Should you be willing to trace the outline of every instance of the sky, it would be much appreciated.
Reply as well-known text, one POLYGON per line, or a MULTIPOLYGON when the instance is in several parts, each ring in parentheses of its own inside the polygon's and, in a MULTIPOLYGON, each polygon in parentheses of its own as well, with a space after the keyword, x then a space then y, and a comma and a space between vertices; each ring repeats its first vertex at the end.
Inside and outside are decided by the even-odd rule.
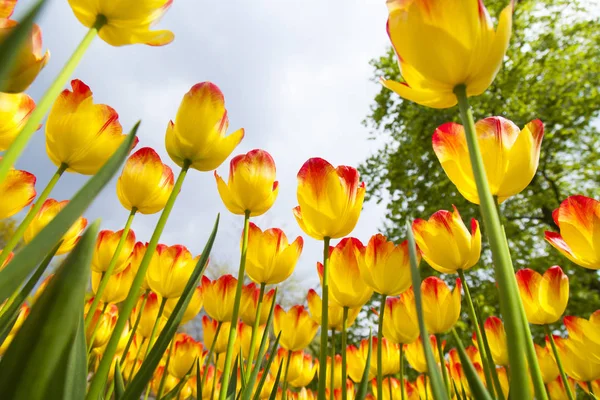
MULTIPOLYGON (((156 28, 173 30, 175 42, 163 47, 135 46, 113 47, 96 38, 73 76, 90 86, 96 103, 108 104, 118 111, 125 133, 140 119, 139 147, 153 147, 176 174, 178 169, 168 156, 164 147, 164 135, 169 120, 174 118, 183 95, 196 83, 210 80, 223 90, 230 121, 230 132, 243 127, 247 135, 231 156, 259 148, 268 151, 275 160, 280 188, 278 199, 268 214, 252 219, 260 228, 280 227, 292 241, 298 234, 305 238, 305 247, 293 277, 306 289, 319 285, 315 265, 322 255, 322 244, 304 234, 298 226, 291 211, 296 205, 296 173, 309 157, 323 157, 334 165, 348 165, 356 167, 381 145, 381 140, 369 140, 369 129, 361 124, 380 86, 374 80, 370 60, 384 53, 388 44, 385 28, 387 12, 384 0, 306 1, 273 0, 237 1, 176 0, 156 28)), ((236 274, 239 260, 239 244, 243 217, 230 214, 220 200, 213 173, 192 171, 188 176, 161 239, 161 243, 186 245, 195 255, 201 253, 217 213, 221 213, 220 228, 210 261, 236 274)), ((43 34, 43 47, 51 52, 50 61, 28 92, 37 102, 87 31, 74 16, 66 0, 52 0, 39 21, 43 34)), ((114 179, 85 213, 89 221, 102 218, 102 229, 121 230, 129 213, 117 201, 114 179)), ((38 131, 16 166, 37 175, 37 191, 41 191, 56 169, 45 153, 44 129, 38 131)), ((385 204, 366 203, 353 235, 365 243, 383 224, 385 204)), ((66 173, 50 196, 59 200, 69 199, 89 177, 66 173)), ((138 215, 132 224, 138 240, 148 241, 158 218, 158 214, 152 216, 138 215)), ((16 12, 17 19, 33 1, 20 0, 16 12)), ((223 178, 229 174, 229 159, 216 170, 223 178)))

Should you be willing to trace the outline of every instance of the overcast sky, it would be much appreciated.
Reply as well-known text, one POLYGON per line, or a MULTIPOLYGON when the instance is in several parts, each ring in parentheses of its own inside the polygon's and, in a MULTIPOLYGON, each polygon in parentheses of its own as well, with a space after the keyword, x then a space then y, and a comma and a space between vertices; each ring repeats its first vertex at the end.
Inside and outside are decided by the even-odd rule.
MULTIPOLYGON (((321 156, 334 164, 357 166, 381 144, 368 140, 368 129, 361 124, 379 87, 373 80, 369 60, 383 54, 388 43, 385 31, 386 9, 384 0, 304 1, 275 0, 237 1, 176 0, 157 27, 175 32, 175 41, 169 45, 155 48, 143 45, 114 48, 96 38, 74 75, 90 86, 96 103, 107 103, 118 111, 125 132, 138 120, 142 120, 138 147, 152 146, 177 173, 164 148, 164 137, 167 123, 174 118, 182 96, 197 82, 212 81, 223 90, 230 119, 230 131, 244 127, 247 134, 233 156, 258 147, 270 152, 276 161, 280 192, 274 207, 265 215, 253 220, 262 228, 281 227, 291 239, 298 235, 305 236, 305 249, 294 276, 308 289, 319 284, 314 264, 321 258, 321 244, 303 234, 294 219, 291 209, 296 205, 296 173, 309 157, 321 156)), ((213 261, 237 271, 242 217, 229 214, 220 200, 212 173, 192 171, 188 176, 161 239, 166 245, 185 244, 195 255, 202 250, 217 213, 222 212, 220 229, 212 255, 213 261)), ((65 0, 52 0, 40 21, 44 49, 50 49, 52 58, 28 93, 37 101, 87 30, 77 21, 65 0)), ((101 217, 103 229, 121 229, 129 213, 119 204, 112 181, 84 215, 90 220, 101 217)), ((40 129, 16 166, 36 174, 39 193, 55 170, 45 153, 44 133, 40 129)), ((367 202, 353 235, 365 242, 382 226, 385 206, 367 202)), ((59 200, 68 199, 89 178, 68 173, 61 180, 51 196, 59 200)), ((138 215, 132 225, 138 240, 148 241, 159 214, 152 216, 138 215)), ((32 1, 20 0, 16 16, 22 13, 32 1)), ((228 161, 218 168, 219 175, 228 176, 228 161)))

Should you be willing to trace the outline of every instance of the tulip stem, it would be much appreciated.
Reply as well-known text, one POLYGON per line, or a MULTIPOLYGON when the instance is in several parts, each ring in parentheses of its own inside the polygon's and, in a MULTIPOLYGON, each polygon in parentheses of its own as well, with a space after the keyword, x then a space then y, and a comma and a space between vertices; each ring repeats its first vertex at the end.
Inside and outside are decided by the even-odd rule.
POLYGON ((148 345, 145 352, 144 356, 144 360, 146 359, 151 349, 154 344, 154 340, 158 332, 158 328, 163 314, 166 303, 168 299, 166 298, 162 298, 159 308, 149 339, 148 345))
POLYGON ((107 22, 106 17, 99 15, 94 25, 88 31, 80 43, 55 79, 36 106, 20 133, 15 139, 0 161, 0 182, 4 181, 10 169, 15 163, 25 148, 32 136, 39 128, 40 124, 46 113, 79 63, 87 49, 100 30, 107 22))
POLYGON ((378 340, 377 345, 377 399, 383 399, 383 371, 382 364, 383 366, 382 355, 382 344, 383 326, 383 322, 386 300, 387 296, 385 294, 381 294, 381 300, 379 313, 378 326, 378 332, 377 336, 378 340))
MULTIPOLYGON (((509 250, 500 221, 496 206, 490 190, 481 153, 478 144, 473 116, 469 105, 465 85, 461 84, 454 88, 465 132, 471 164, 479 198, 482 217, 490 246, 494 262, 495 274, 499 289, 501 312, 505 320, 510 366, 511 397, 526 400, 531 399, 529 388, 527 360, 523 350, 531 339, 528 326, 524 324, 524 313, 515 277, 509 250)), ((546 399, 545 389, 542 393, 537 393, 540 399, 546 399)), ((530 360, 528 362, 537 364, 537 360, 530 360)))
POLYGON ((257 335, 260 325, 260 318, 262 310, 263 301, 265 290, 266 284, 261 282, 260 289, 256 311, 255 320, 253 326, 251 337, 249 352, 247 356, 247 365, 244 380, 247 382, 250 376, 252 369, 252 365, 254 357, 254 353, 257 339, 258 335, 257 335))
MULTIPOLYGON (((223 323, 219 321, 216 328, 212 343, 209 349, 205 363, 203 372, 200 383, 200 387, 203 387, 205 381, 208 373, 208 368, 210 364, 211 359, 213 355, 215 346, 221 329, 222 324, 223 323)), ((215 371, 217 366, 216 357, 215 359, 215 371)))
MULTIPOLYGON (((5 245, 3 250, 0 250, 0 265, 4 264, 10 254, 16 247, 22 239, 27 228, 42 207, 45 201, 48 197, 64 172, 67 168, 67 165, 63 163, 58 168, 40 195, 39 195, 34 204, 19 225, 5 245)), ((9 306, 20 291, 18 289, 9 299, 7 303, 9 306)), ((9 307, 4 307, 5 311, 9 307)))
POLYGON ((230 370, 233 358, 233 353, 235 342, 235 338, 237 331, 237 327, 242 291, 244 280, 246 259, 248 243, 249 222, 250 216, 250 211, 246 209, 244 216, 244 222, 239 270, 238 273, 238 279, 232 315, 230 327, 223 371, 223 379, 219 395, 219 400, 225 400, 226 398, 230 377, 230 370))
MULTIPOLYGON (((347 324, 349 308, 347 307, 343 307, 342 328, 341 348, 342 358, 342 369, 341 373, 342 377, 342 400, 347 400, 347 385, 346 387, 347 379, 347 367, 346 358, 347 336, 347 324)), ((389 398, 392 399, 392 397, 389 398)))
POLYGON ((334 400, 335 398, 334 394, 335 382, 335 351, 336 346, 335 341, 335 332, 336 334, 335 328, 331 328, 331 348, 330 357, 331 361, 330 366, 331 369, 330 374, 330 392, 329 399, 334 400))
POLYGON ((215 373, 213 377, 212 384, 210 399, 213 400, 214 400, 214 396, 216 387, 216 383, 218 379, 217 372, 218 368, 217 368, 219 356, 219 354, 216 354, 215 357, 215 364, 214 369, 215 367, 215 373))
POLYGON ((150 293, 149 289, 144 293, 142 301, 129 337, 126 345, 123 351, 123 356, 120 362, 120 366, 123 366, 124 362, 126 358, 131 345, 133 341, 138 327, 142 316, 143 311, 150 293))
POLYGON ((406 390, 404 378, 404 346, 401 342, 399 346, 400 347, 399 352, 399 360, 400 380, 401 396, 401 400, 405 400, 405 392, 406 390))
POLYGON ((444 382, 449 398, 451 398, 451 391, 448 373, 445 363, 445 358, 442 346, 442 338, 440 334, 436 334, 436 341, 441 371, 442 371, 442 375, 444 382))
MULTIPOLYGON (((126 223, 114 253, 112 256, 107 269, 103 273, 99 285, 97 289, 91 306, 89 311, 96 310, 100 301, 102 295, 105 289, 106 288, 116 266, 118 260, 126 241, 134 218, 138 208, 133 207, 126 221, 126 223)), ((88 313, 85 320, 85 328, 86 330, 91 322, 93 313, 88 313)))
POLYGON ((552 349, 555 358, 566 393, 569 400, 575 400, 575 398, 568 383, 567 377, 564 371, 562 363, 549 325, 547 323, 544 328, 546 334, 549 339, 552 349))
POLYGON ((170 347, 169 348, 165 365, 161 379, 156 397, 157 400, 160 399, 163 393, 164 387, 165 384, 169 366, 175 342, 175 338, 174 337, 171 341, 170 347))
POLYGON ((318 400, 325 400, 326 378, 326 372, 327 368, 326 364, 327 358, 327 350, 328 342, 327 338, 328 316, 328 306, 329 292, 328 288, 329 284, 329 253, 330 237, 324 237, 323 240, 324 244, 323 251, 323 267, 322 290, 322 302, 321 325, 321 330, 319 362, 318 392, 317 397, 318 400))
POLYGON ((127 381, 130 382, 133 377, 136 365, 138 361, 143 347, 147 339, 146 338, 142 338, 142 340, 141 340, 134 359, 132 363, 132 366, 128 375, 127 381))
MULTIPOLYGON (((87 352, 89 357, 90 354, 93 348, 93 344, 97 333, 98 326, 100 325, 102 317, 103 317, 106 310, 108 306, 108 303, 104 303, 104 304, 101 310, 101 314, 99 315, 95 325, 94 326, 91 334, 87 352)), ((88 316, 91 311, 91 307, 88 311, 88 316)), ((94 315, 95 313, 98 310, 94 310, 94 315)), ((87 327, 86 330, 87 332, 87 327)))
POLYGON ((475 329, 476 339, 482 361, 486 384, 488 388, 493 389, 494 386, 491 374, 491 365, 488 359, 488 355, 484 346, 482 334, 471 296, 469 286, 465 278, 464 272, 462 269, 458 269, 458 273, 465 292, 465 296, 468 308, 467 309, 469 316, 475 329))
POLYGON ((113 358, 116 352, 122 331, 123 331, 138 297, 140 287, 142 286, 149 264, 155 252, 159 240, 182 186, 190 166, 190 161, 186 160, 176 181, 170 196, 161 214, 134 279, 127 297, 123 303, 117 321, 110 339, 105 349, 104 353, 97 370, 90 384, 86 398, 88 400, 97 400, 101 394, 108 376, 113 358))
MULTIPOLYGON (((287 352, 287 357, 283 380, 282 391, 282 400, 286 400, 287 398, 288 377, 288 373, 291 360, 292 352, 293 351, 289 350, 287 352)), ((276 391, 276 388, 273 389, 276 391)))

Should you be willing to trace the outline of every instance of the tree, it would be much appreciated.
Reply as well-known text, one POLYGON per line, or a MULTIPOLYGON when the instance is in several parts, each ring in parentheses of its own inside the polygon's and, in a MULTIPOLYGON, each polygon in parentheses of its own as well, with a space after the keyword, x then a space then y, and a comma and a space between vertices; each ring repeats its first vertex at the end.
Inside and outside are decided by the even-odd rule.
MULTIPOLYGON (((537 117, 544 122, 545 130, 539 168, 531 184, 520 194, 507 201, 500 207, 516 269, 527 267, 542 271, 553 265, 561 265, 570 278, 571 296, 566 313, 586 317, 600 305, 600 281, 598 273, 574 265, 544 242, 544 230, 556 230, 551 214, 568 195, 580 194, 600 199, 599 178, 600 168, 598 118, 600 107, 600 32, 597 28, 599 20, 592 11, 599 6, 596 2, 577 3, 560 0, 523 0, 516 5, 511 43, 503 66, 491 87, 481 96, 470 99, 476 120, 493 115, 505 116, 521 127, 537 117)), ((385 138, 385 145, 361 165, 360 171, 368 187, 368 198, 377 202, 388 201, 384 230, 390 239, 399 241, 405 238, 404 225, 407 220, 418 217, 427 218, 436 211, 456 205, 465 220, 475 217, 480 219, 477 206, 466 201, 445 175, 432 149, 431 136, 438 126, 449 121, 459 122, 457 107, 444 110, 429 109, 401 99, 398 95, 382 87, 364 123, 372 129, 372 138, 385 138)), ((479 266, 467 274, 485 316, 498 312, 498 304, 489 251, 485 249, 479 266)), ((390 48, 386 54, 372 62, 376 78, 401 80, 395 54, 390 48)), ((485 1, 493 17, 507 4, 505 0, 485 1)), ((432 268, 422 267, 423 276, 433 274, 432 268)))

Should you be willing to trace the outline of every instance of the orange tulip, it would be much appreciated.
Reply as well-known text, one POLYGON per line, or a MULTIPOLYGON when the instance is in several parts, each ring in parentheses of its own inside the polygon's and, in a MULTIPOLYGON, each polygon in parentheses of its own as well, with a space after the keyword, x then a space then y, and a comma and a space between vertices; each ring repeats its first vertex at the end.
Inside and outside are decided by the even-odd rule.
MULTIPOLYGON (((195 318, 199 313, 202 307, 203 303, 203 296, 202 287, 198 285, 194 290, 192 297, 185 311, 180 324, 183 325, 195 318)), ((172 313, 180 298, 169 298, 165 304, 164 315, 168 318, 172 313)))
MULTIPOLYGON (((24 93, 11 94, 7 93, 0 93, 0 151, 6 151, 25 125, 35 107, 35 103, 31 97, 24 93)), ((1 2, 0 7, 2 7, 1 2)))
MULTIPOLYGON (((123 234, 123 230, 116 231, 106 230, 101 230, 98 235, 91 266, 93 272, 102 273, 107 271, 111 260, 116 252, 117 245, 123 234)), ((115 274, 121 272, 129 265, 128 261, 134 247, 136 238, 133 230, 129 230, 123 246, 118 256, 114 269, 112 273, 115 274)))
POLYGON ((169 43, 175 38, 170 30, 151 30, 150 28, 158 22, 172 4, 172 0, 132 0, 120 1, 117 5, 110 0, 102 0, 91 2, 84 0, 68 0, 69 4, 80 23, 91 29, 96 24, 98 19, 103 19, 104 23, 98 33, 101 39, 113 46, 120 46, 134 44, 146 44, 152 46, 161 46, 169 43))
MULTIPOLYGON (((240 319, 247 325, 253 326, 255 322, 260 290, 254 283, 252 283, 243 286, 240 307, 240 319)), ((259 325, 264 325, 267 321, 272 304, 274 300, 275 290, 273 289, 264 294, 263 299, 263 303, 261 307, 261 312, 259 318, 259 325)))
POLYGON ((160 296, 168 299, 180 297, 198 262, 200 256, 193 257, 187 248, 181 245, 168 246, 159 244, 151 260, 148 268, 146 272, 146 277, 149 287, 160 296))
MULTIPOLYGON (((19 49, 16 61, 6 77, 0 81, 0 90, 4 92, 13 93, 17 93, 24 92, 33 82, 39 73, 49 61, 50 56, 50 52, 42 53, 42 34, 41 30, 37 24, 33 24, 32 30, 22 46, 19 49)), ((4 18, 0 18, 0 44, 6 39, 18 25, 17 21, 4 18)))
MULTIPOLYGON (((118 273, 108 277, 108 282, 100 298, 103 303, 119 303, 125 300, 132 285, 135 274, 131 267, 128 267, 118 273)), ((95 295, 96 294, 101 281, 103 274, 98 272, 92 271, 91 282, 92 280, 92 289, 95 295)))
POLYGON ((247 212, 252 216, 260 216, 270 209, 278 195, 278 183, 275 179, 276 171, 274 160, 268 152, 258 149, 235 157, 231 160, 229 176, 227 184, 215 171, 214 175, 217 183, 217 187, 222 200, 227 209, 234 214, 243 215, 247 212))
MULTIPOLYGON (((36 235, 68 204, 68 200, 66 200, 59 202, 53 199, 47 199, 42 206, 24 233, 23 239, 27 243, 31 242, 36 235)), ((77 243, 87 224, 87 218, 80 217, 65 234, 62 238, 63 242, 56 253, 56 255, 64 254, 72 250, 77 243)))
POLYGON ((17 0, 0 0, 0 18, 4 18, 5 19, 10 18, 14 10, 17 0))
POLYGON ((370 239, 365 251, 364 257, 360 258, 359 265, 362 279, 376 292, 388 296, 393 296, 398 295, 408 289, 412 285, 411 280, 410 265, 408 247, 408 241, 405 241, 398 245, 388 241, 386 237, 380 234, 376 234, 370 239), (389 279, 393 275, 396 279, 389 279))
POLYGON ((118 307, 114 304, 109 304, 104 312, 99 307, 95 312, 90 325, 86 332, 86 343, 91 343, 91 347, 94 348, 100 347, 107 343, 117 322, 118 314, 118 307), (95 333, 93 337, 92 336, 95 327, 95 333))
POLYGON ((546 338, 546 345, 543 347, 535 344, 535 350, 538 362, 544 383, 548 384, 556 379, 557 376, 559 376, 559 370, 551 348, 548 338, 546 338))
MULTIPOLYGON (((561 377, 558 374, 553 381, 547 383, 547 389, 551 400, 569 400, 568 394, 567 394, 565 386, 561 377)), ((568 378, 568 383, 573 394, 575 393, 575 382, 572 378, 568 378)))
MULTIPOLYGON (((157 318, 161 300, 156 293, 150 292, 147 296, 147 300, 142 312, 138 327, 136 332, 145 338, 149 338, 152 330, 157 318)), ((130 317, 130 322, 133 326, 137 318, 144 296, 140 296, 136 306, 133 310, 130 317)), ((167 321, 161 317, 159 328, 161 329, 167 321)))
POLYGON ((171 194, 174 184, 174 178, 173 173, 170 167, 162 163, 160 156, 151 148, 145 147, 138 150, 129 157, 117 182, 117 195, 123 207, 130 211, 134 209, 144 214, 153 214, 162 210, 171 194))
POLYGON ((383 335, 393 343, 400 344, 405 344, 414 342, 419 336, 419 329, 414 294, 412 287, 397 297, 387 297, 384 311, 383 326, 383 335))
POLYGON ((516 272, 516 277, 518 286, 528 321, 532 324, 537 324, 541 325, 554 323, 559 319, 564 312, 567 305, 569 294, 569 281, 568 277, 559 266, 553 266, 546 271, 543 276, 537 272, 530 269, 522 269, 516 272))
MULTIPOLYGON (((421 373, 427 373, 427 366, 423 344, 422 339, 420 336, 412 343, 404 345, 404 353, 408 362, 412 368, 421 373)), ((439 352, 434 350, 437 349, 437 340, 435 335, 430 335, 430 344, 433 351, 434 356, 436 363, 440 362, 439 356, 439 352)), ((442 348, 444 348, 446 343, 444 340, 442 343, 442 348)))
MULTIPOLYGON (((359 265, 360 259, 364 257, 365 249, 362 243, 357 238, 344 238, 334 247, 330 246, 329 253, 329 291, 330 299, 341 307, 358 308, 363 306, 372 296, 373 290, 361 279, 359 265)), ((317 263, 317 269, 321 282, 323 279, 324 268, 322 263, 317 263)))
MULTIPOLYGON (((497 365, 505 366, 509 365, 506 335, 503 323, 501 319, 494 316, 489 316, 484 323, 484 328, 494 363, 497 365)), ((475 343, 477 337, 473 336, 475 343)))
POLYGON ((71 84, 73 91, 65 89, 55 101, 48 116, 46 124, 46 150, 49 157, 56 166, 67 165, 67 171, 88 175, 95 175, 122 143, 126 136, 122 132, 122 128, 116 111, 108 105, 100 104, 94 104, 91 89, 80 80, 73 80, 71 84))
POLYGON ((453 206, 454 212, 441 210, 433 214, 428 221, 417 219, 413 222, 412 228, 415 240, 426 262, 437 271, 443 273, 454 273, 460 269, 465 270, 471 268, 479 261, 481 250, 481 234, 477 220, 471 219, 471 233, 467 230, 457 209, 453 206))
POLYGON ((423 314, 428 332, 436 334, 444 333, 451 329, 456 323, 460 315, 461 307, 461 281, 457 278, 455 289, 451 292, 445 281, 433 276, 431 276, 422 281, 421 288, 423 299, 423 314))
POLYGON ((585 350, 585 357, 595 362, 600 363, 600 309, 591 314, 588 320, 582 318, 571 316, 567 316, 562 319, 569 334, 570 339, 581 344, 581 348, 585 350))
POLYGON ((197 359, 201 366, 203 363, 203 347, 201 343, 196 341, 189 335, 182 333, 178 333, 173 339, 174 343, 168 370, 170 374, 179 379, 183 378, 190 372, 195 375, 195 367, 197 359))
POLYGON ((275 228, 267 229, 263 231, 251 221, 249 225, 246 265, 246 271, 251 280, 257 283, 272 284, 280 283, 287 279, 292 273, 297 263, 303 248, 303 239, 299 236, 290 244, 285 234, 281 229, 275 228))
POLYGON ((227 322, 231 321, 235 297, 235 293, 237 285, 237 279, 230 275, 225 275, 213 281, 203 275, 201 284, 204 296, 204 307, 206 312, 211 318, 221 322, 227 322))
MULTIPOLYGON (((343 327, 343 308, 332 301, 329 303, 328 310, 328 325, 327 330, 334 329, 338 331, 341 331, 343 327)), ((322 320, 321 311, 322 313, 322 300, 314 289, 310 289, 307 296, 307 301, 311 316, 316 323, 320 324, 322 320)), ((361 307, 349 309, 346 324, 347 328, 353 325, 354 322, 361 310, 361 307)))
POLYGON ((26 171, 11 169, 3 182, 0 182, 0 220, 11 217, 19 212, 29 205, 34 199, 36 195, 35 185, 36 181, 36 177, 32 174, 26 171))
POLYGON ((170 121, 167 129, 165 142, 167 151, 172 160, 182 168, 186 162, 190 163, 190 167, 202 171, 210 171, 215 169, 224 162, 234 149, 241 141, 244 135, 244 130, 240 129, 225 138, 229 123, 223 94, 217 86, 209 82, 203 82, 193 86, 183 99, 179 108, 175 121, 170 121))
POLYGON ((322 158, 310 158, 301 168, 297 176, 298 180, 297 197, 299 205, 292 210, 301 229, 310 236, 318 240, 322 240, 326 237, 333 239, 341 238, 351 233, 357 223, 365 196, 365 184, 360 182, 358 171, 352 167, 342 166, 335 168, 322 158))
MULTIPOLYGON (((215 354, 221 354, 227 351, 228 338, 228 334, 230 330, 230 322, 222 322, 217 336, 217 332, 219 321, 211 319, 205 315, 202 319, 203 335, 203 339, 205 348, 210 349, 216 339, 213 350, 215 354)), ((239 349, 239 343, 240 339, 238 334, 238 330, 236 330, 235 347, 239 349)))
POLYGON ((569 197, 561 203, 560 207, 553 212, 553 218, 555 222, 559 227, 560 233, 545 231, 545 237, 548 242, 570 260, 579 265, 586 268, 596 270, 600 269, 600 243, 598 241, 596 232, 600 229, 600 202, 594 199, 578 195, 569 197))
POLYGON ((318 329, 318 324, 311 318, 309 314, 302 305, 298 305, 291 307, 287 312, 279 305, 275 305, 273 325, 275 335, 278 335, 281 331, 280 346, 287 350, 294 351, 301 350, 307 347, 313 339, 318 329))

